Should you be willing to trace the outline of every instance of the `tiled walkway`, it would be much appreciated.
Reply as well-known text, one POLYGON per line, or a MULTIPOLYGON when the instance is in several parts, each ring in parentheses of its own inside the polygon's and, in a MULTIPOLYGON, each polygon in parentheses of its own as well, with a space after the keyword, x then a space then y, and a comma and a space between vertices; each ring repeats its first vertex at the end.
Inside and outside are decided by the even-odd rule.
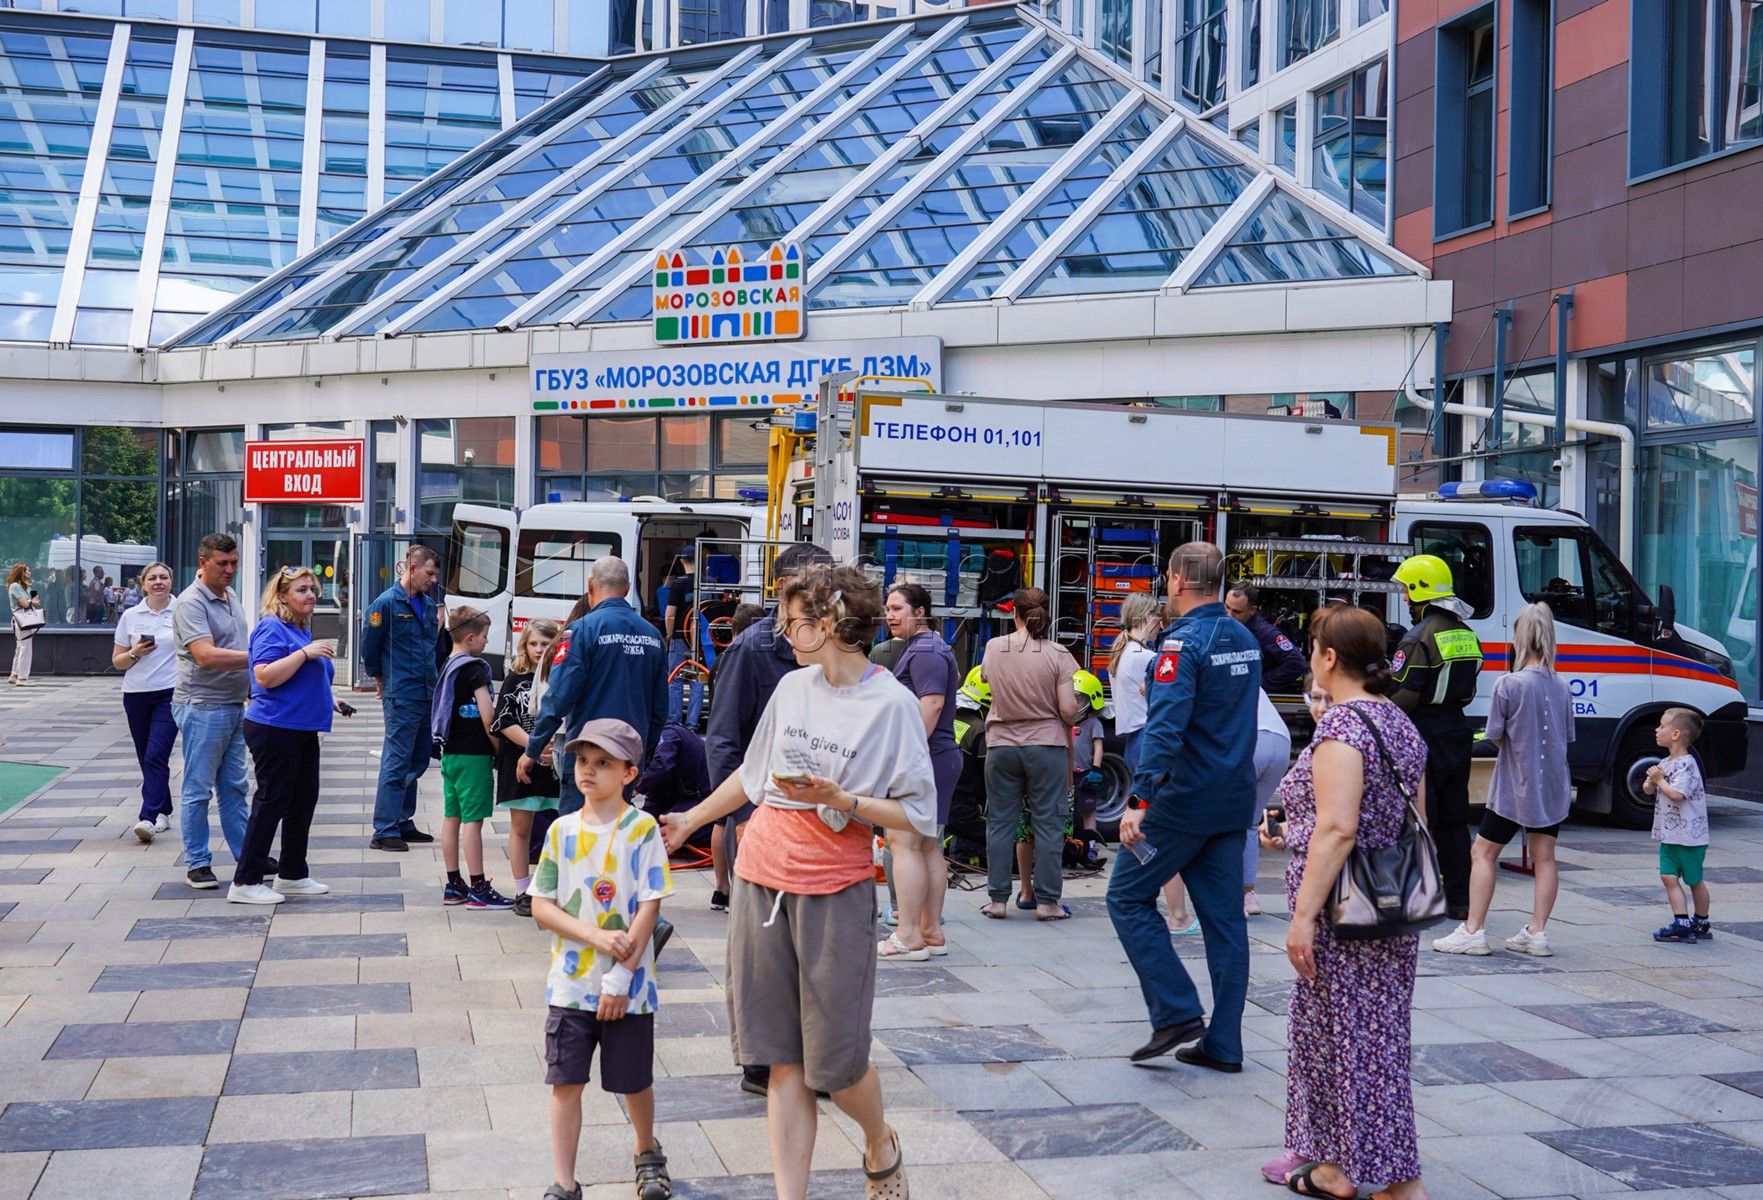
MULTIPOLYGON (((132 838, 137 776, 115 680, 49 681, 0 693, 1 758, 69 766, 53 787, 0 820, 0 1199, 411 1196, 537 1200, 550 1176, 541 1057, 544 956, 541 934, 511 914, 442 909, 437 856, 365 850, 379 729, 372 699, 328 741, 313 870, 334 892, 264 912, 186 888, 175 835, 144 848, 132 838)), ((1646 935, 1663 917, 1646 835, 1570 825, 1553 958, 1450 959, 1424 951, 1414 1024, 1417 1090, 1429 1189, 1435 1198, 1594 1196, 1675 1189, 1677 1197, 1763 1197, 1763 868, 1763 809, 1717 801, 1711 877, 1719 936, 1711 945, 1657 946, 1646 935)), ((971 892, 951 895, 947 959, 882 967, 875 1054, 918 1198, 1251 1197, 1271 1194, 1255 1171, 1280 1145, 1286 966, 1280 918, 1257 918, 1246 1071, 1229 1078, 1178 1067, 1135 1069, 1123 1057, 1147 1032, 1137 990, 1100 905, 1100 879, 1070 885, 1075 921, 983 923, 971 892)), ((707 911, 708 880, 691 872, 668 910, 680 934, 664 955, 657 1094, 662 1135, 682 1197, 769 1198, 763 1103, 737 1090, 722 1007, 723 917, 707 911)), ((631 1145, 617 1105, 591 1088, 580 1174, 593 1197, 629 1197, 631 1145)), ((817 1150, 815 1196, 860 1196, 859 1158, 843 1116, 828 1117, 817 1150)), ((1503 874, 1493 933, 1511 933, 1529 881, 1503 874)), ((1263 861, 1262 902, 1280 909, 1279 862, 1263 861)), ((433 828, 439 780, 425 779, 422 824, 433 828)))

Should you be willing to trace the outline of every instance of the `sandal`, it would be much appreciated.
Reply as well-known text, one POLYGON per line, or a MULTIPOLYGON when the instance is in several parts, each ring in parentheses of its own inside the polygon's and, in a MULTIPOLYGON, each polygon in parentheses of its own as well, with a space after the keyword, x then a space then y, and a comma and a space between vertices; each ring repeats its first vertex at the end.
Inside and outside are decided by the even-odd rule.
POLYGON ((671 1200, 673 1191, 667 1167, 667 1160, 661 1147, 658 1143, 654 1149, 635 1156, 635 1180, 637 1200, 671 1200))
POLYGON ((981 906, 979 910, 983 916, 989 919, 1002 920, 1007 919, 1007 911, 1001 902, 992 902, 981 906))
POLYGON ((1303 1164, 1288 1176, 1286 1186, 1293 1192, 1304 1196, 1333 1198, 1333 1200, 1353 1200, 1357 1195, 1357 1189, 1344 1196, 1340 1194, 1323 1190, 1313 1183, 1312 1177, 1317 1170, 1328 1164, 1318 1161, 1311 1161, 1303 1164))
POLYGON ((1015 901, 1016 909, 1028 911, 1034 910, 1037 906, 1036 902, 1032 900, 1025 902, 1019 896, 1015 901))
POLYGON ((578 1182, 572 1190, 567 1190, 559 1183, 555 1183, 545 1192, 543 1200, 582 1200, 582 1189, 578 1182))
POLYGON ((1060 902, 1058 914, 1046 914, 1039 912, 1037 907, 1036 921, 1056 921, 1070 919, 1072 914, 1068 905, 1060 902))
POLYGON ((896 1151, 896 1158, 892 1166, 880 1171, 869 1170, 865 1160, 865 1173, 866 1179, 865 1200, 909 1200, 909 1189, 904 1169, 903 1154, 899 1147, 897 1133, 890 1125, 889 1133, 896 1151))
POLYGON ((928 947, 910 948, 900 941, 897 935, 891 934, 889 937, 879 942, 877 954, 879 960, 924 961, 932 956, 928 947))
POLYGON ((946 956, 949 952, 946 940, 939 942, 932 942, 927 938, 925 942, 925 948, 930 956, 935 957, 946 956))

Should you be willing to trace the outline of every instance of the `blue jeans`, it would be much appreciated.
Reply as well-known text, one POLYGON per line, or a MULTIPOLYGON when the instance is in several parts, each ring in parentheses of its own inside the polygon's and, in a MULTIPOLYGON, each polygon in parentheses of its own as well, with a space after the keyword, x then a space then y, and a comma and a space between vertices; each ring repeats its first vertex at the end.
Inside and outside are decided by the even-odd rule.
POLYGON ((1241 1026, 1249 975, 1249 953, 1241 888, 1242 832, 1197 835, 1146 824, 1143 832, 1158 854, 1146 865, 1125 849, 1116 856, 1107 891, 1108 910, 1117 935, 1139 979, 1153 1029, 1173 1027, 1204 1014, 1196 988, 1172 946, 1168 929, 1155 903, 1161 888, 1179 872, 1201 925, 1213 998, 1213 1015, 1199 1048, 1210 1057, 1233 1064, 1243 1061, 1241 1026))
POLYGON ((420 776, 428 769, 432 752, 429 703, 423 698, 385 697, 382 701, 385 733, 373 815, 375 838, 398 837, 415 828, 414 820, 420 776))
POLYGON ((674 674, 681 665, 691 660, 691 653, 686 642, 676 638, 669 643, 668 656, 669 686, 669 723, 679 722, 682 718, 682 711, 686 711, 685 724, 694 729, 698 727, 702 712, 704 693, 704 685, 701 678, 695 679, 688 685, 683 678, 675 678, 674 674), (689 685, 691 694, 688 710, 685 699, 685 692, 689 685))
POLYGON ((237 862, 241 853, 248 814, 247 758, 242 726, 244 705, 196 701, 173 705, 173 718, 182 735, 183 770, 180 825, 189 870, 210 866, 212 860, 208 814, 211 795, 218 804, 222 835, 237 862))
POLYGON ((170 754, 178 732, 172 712, 172 689, 149 692, 124 692, 123 697, 124 708, 142 775, 142 800, 138 820, 149 821, 172 814, 173 806, 169 785, 170 754))

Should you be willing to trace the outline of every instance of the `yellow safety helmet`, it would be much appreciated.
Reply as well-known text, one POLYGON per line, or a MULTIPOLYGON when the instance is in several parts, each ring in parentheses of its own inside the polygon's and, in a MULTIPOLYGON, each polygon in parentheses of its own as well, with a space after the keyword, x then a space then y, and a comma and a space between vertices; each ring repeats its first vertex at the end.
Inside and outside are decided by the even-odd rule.
POLYGON ((1091 671, 1080 669, 1074 673, 1074 684, 1076 692, 1081 696, 1088 698, 1090 706, 1093 710, 1100 711, 1105 706, 1104 688, 1099 678, 1091 671))
POLYGON ((1410 601, 1417 604, 1454 596, 1453 579, 1450 567, 1441 557, 1428 554, 1413 555, 1403 561, 1394 573, 1394 579, 1406 586, 1410 601))
POLYGON ((981 675, 982 668, 976 664, 967 674, 960 689, 960 694, 966 697, 982 708, 989 708, 992 699, 991 688, 981 675))

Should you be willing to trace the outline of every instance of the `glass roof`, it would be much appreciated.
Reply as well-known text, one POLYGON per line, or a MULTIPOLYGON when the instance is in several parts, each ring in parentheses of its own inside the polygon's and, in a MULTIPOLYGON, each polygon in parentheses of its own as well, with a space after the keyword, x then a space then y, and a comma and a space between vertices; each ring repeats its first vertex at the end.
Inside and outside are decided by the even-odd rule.
MULTIPOLYGON (((805 251, 809 305, 816 310, 996 302, 1074 295, 1162 291, 1179 270, 1198 287, 1322 281, 1406 273, 1386 251, 1279 186, 1244 193, 1268 168, 1250 150, 1175 114, 1166 101, 1058 32, 1005 6, 615 60, 461 159, 447 142, 418 134, 464 125, 482 138, 495 112, 478 80, 462 78, 393 115, 411 131, 409 160, 387 158, 385 194, 409 187, 386 207, 241 297, 174 343, 255 342, 640 320, 650 316, 649 264, 661 248, 702 259, 721 246, 794 241, 805 251), (1237 231, 1230 238, 1206 237, 1221 222, 1237 231), (1206 262, 1182 264, 1204 241, 1206 262)), ((337 221, 358 222, 360 190, 338 184, 337 221)), ((355 160, 326 145, 324 170, 352 180, 355 160)), ((332 137, 332 66, 325 63, 326 138, 332 137)), ((339 146, 351 125, 338 117, 339 146)))

